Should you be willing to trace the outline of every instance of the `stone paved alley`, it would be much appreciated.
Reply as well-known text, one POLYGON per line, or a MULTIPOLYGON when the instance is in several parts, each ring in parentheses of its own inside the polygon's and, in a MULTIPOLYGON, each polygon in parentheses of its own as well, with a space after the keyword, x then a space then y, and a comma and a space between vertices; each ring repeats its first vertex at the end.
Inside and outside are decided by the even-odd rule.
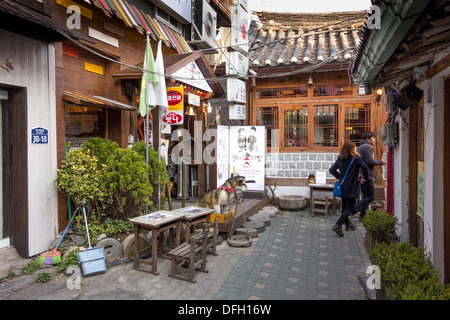
POLYGON ((280 212, 257 238, 254 237, 252 246, 247 248, 230 247, 224 240, 218 247, 218 256, 209 256, 207 266, 209 273, 196 272, 197 283, 190 283, 168 277, 170 265, 168 260, 158 258, 158 276, 132 269, 133 263, 127 263, 110 268, 104 274, 83 278, 81 282, 81 289, 68 289, 63 276, 57 277, 45 284, 30 282, 24 289, 8 293, 5 299, 12 300, 20 299, 125 300, 154 299, 167 300, 360 300, 368 299, 361 285, 358 276, 365 279, 365 272, 370 262, 363 243, 364 229, 359 221, 353 222, 358 226, 357 230, 345 232, 345 237, 338 237, 331 229, 338 215, 330 215, 327 219, 320 215, 312 217, 309 210, 296 212, 280 212))

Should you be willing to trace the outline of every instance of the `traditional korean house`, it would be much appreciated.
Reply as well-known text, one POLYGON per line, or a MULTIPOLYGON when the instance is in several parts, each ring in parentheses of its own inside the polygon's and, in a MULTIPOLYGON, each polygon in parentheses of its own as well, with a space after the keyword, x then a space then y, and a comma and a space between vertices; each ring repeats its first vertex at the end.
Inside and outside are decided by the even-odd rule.
MULTIPOLYGON (((351 64, 360 41, 361 30, 368 13, 358 11, 316 14, 254 12, 248 33, 249 43, 248 62, 253 74, 247 82, 247 123, 251 125, 262 125, 266 127, 267 137, 266 182, 273 187, 276 183, 276 194, 295 194, 309 197, 308 178, 311 174, 315 175, 319 172, 325 172, 328 183, 334 181, 328 170, 335 160, 342 145, 348 140, 353 140, 358 146, 362 132, 376 131, 385 123, 385 112, 379 95, 375 91, 368 93, 354 83, 349 73, 351 64)), ((376 184, 376 198, 383 200, 385 183, 382 172, 379 168, 376 184)), ((376 159, 382 159, 385 148, 379 136, 374 149, 376 159)))
POLYGON ((401 241, 408 241, 414 245, 421 245, 430 253, 434 267, 441 271, 443 283, 450 282, 450 170, 449 154, 450 132, 450 20, 448 14, 450 7, 448 1, 383 1, 376 1, 379 11, 379 28, 365 28, 351 71, 355 82, 375 89, 384 88, 385 93, 384 97, 387 114, 387 122, 384 128, 387 151, 387 211, 399 218, 398 234, 401 241))

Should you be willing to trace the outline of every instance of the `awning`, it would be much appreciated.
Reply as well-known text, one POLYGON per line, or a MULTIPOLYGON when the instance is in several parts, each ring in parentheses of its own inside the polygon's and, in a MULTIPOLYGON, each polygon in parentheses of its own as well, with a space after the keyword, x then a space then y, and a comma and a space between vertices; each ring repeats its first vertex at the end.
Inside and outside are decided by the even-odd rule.
MULTIPOLYGON (((208 85, 214 94, 215 97, 222 97, 225 93, 223 89, 203 52, 199 51, 192 52, 181 54, 172 54, 164 55, 164 64, 165 74, 170 75, 174 81, 175 80, 177 72, 187 66, 191 65, 195 62, 196 67, 204 78, 204 80, 208 85)), ((117 73, 113 74, 113 79, 133 79, 140 80, 142 77, 142 72, 143 62, 135 65, 137 68, 127 68, 117 73)), ((179 80, 182 82, 189 84, 191 82, 186 77, 180 75, 179 80)), ((192 86, 197 86, 193 82, 192 86)))
POLYGON ((142 34, 149 33, 154 40, 162 40, 167 47, 171 47, 179 53, 184 53, 192 51, 187 42, 181 34, 165 24, 151 17, 150 13, 152 10, 145 2, 143 3, 135 1, 125 0, 109 0, 105 1, 101 0, 90 0, 94 5, 102 10, 108 16, 115 16, 124 22, 124 24, 131 28, 134 28, 142 34))
POLYGON ((133 111, 138 109, 138 108, 130 105, 124 104, 120 102, 103 97, 99 96, 95 96, 87 94, 78 93, 76 92, 64 91, 63 98, 65 100, 73 103, 79 105, 92 106, 108 108, 123 110, 133 111))
POLYGON ((69 29, 66 26, 55 21, 50 17, 29 8, 12 0, 0 0, 0 28, 13 32, 48 43, 59 42, 65 40, 69 37, 79 40, 84 40, 93 43, 93 41, 85 37, 80 34, 69 29))

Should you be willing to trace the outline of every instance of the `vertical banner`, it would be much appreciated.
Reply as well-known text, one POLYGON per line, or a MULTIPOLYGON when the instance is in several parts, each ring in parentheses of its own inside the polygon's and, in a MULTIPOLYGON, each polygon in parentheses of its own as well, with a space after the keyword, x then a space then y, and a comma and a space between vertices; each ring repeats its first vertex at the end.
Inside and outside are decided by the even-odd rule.
POLYGON ((184 117, 183 108, 184 103, 183 94, 183 87, 179 86, 174 87, 169 87, 165 90, 167 91, 168 109, 165 113, 163 110, 162 119, 162 125, 172 124, 176 125, 183 124, 184 117))
POLYGON ((265 190, 265 184, 264 180, 265 172, 265 159, 266 143, 265 126, 231 126, 230 131, 229 147, 230 149, 230 171, 234 172, 238 175, 244 176, 247 182, 248 190, 263 191, 265 190))
POLYGON ((217 141, 216 151, 217 169, 217 188, 221 185, 229 178, 231 174, 230 170, 229 147, 229 132, 230 130, 228 126, 224 126, 218 125, 217 128, 217 133, 216 137, 217 141))
POLYGON ((424 216, 424 162, 420 161, 418 161, 417 171, 418 171, 417 183, 418 187, 417 193, 418 197, 417 202, 417 215, 419 215, 423 220, 424 216))

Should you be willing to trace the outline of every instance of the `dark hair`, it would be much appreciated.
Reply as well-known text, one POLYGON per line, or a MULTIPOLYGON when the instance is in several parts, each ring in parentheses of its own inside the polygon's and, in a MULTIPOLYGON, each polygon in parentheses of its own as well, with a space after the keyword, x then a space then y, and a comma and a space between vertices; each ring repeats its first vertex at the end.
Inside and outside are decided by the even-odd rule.
POLYGON ((339 157, 337 157, 341 160, 344 160, 354 158, 352 157, 360 156, 358 152, 356 150, 356 146, 354 142, 350 141, 346 141, 342 147, 340 151, 339 157))
POLYGON ((375 133, 371 131, 367 131, 363 133, 361 137, 361 139, 366 140, 364 139, 369 139, 373 137, 375 137, 375 133))

